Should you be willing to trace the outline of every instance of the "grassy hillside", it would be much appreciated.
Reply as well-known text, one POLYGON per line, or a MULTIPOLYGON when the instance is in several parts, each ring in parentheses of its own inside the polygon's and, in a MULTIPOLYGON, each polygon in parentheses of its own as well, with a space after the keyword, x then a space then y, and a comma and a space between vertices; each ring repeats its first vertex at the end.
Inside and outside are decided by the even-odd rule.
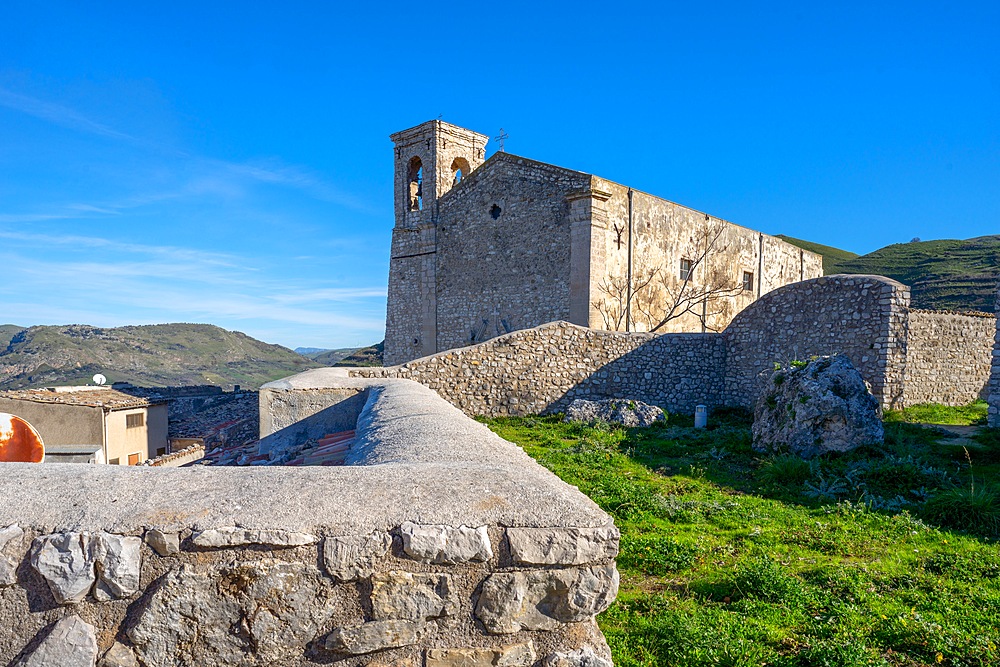
POLYGON ((785 236, 779 235, 786 242, 824 255, 824 272, 827 276, 837 273, 884 275, 911 286, 911 305, 916 308, 943 310, 967 310, 993 312, 997 285, 1000 280, 1000 236, 988 236, 965 240, 940 240, 894 244, 862 256, 846 251, 785 236))
POLYGON ((341 349, 322 350, 315 353, 311 353, 304 355, 324 366, 332 366, 353 354, 361 348, 339 348, 341 349))
POLYGON ((13 337, 26 327, 9 324, 5 324, 0 326, 0 349, 5 348, 13 337))
POLYGON ((332 365, 339 366, 349 366, 353 367, 366 366, 383 366, 384 340, 372 346, 358 349, 348 356, 332 365))
POLYGON ((616 602, 598 618, 618 667, 938 667, 985 667, 1000 664, 1000 493, 987 482, 1000 475, 1000 431, 984 431, 978 444, 953 445, 947 433, 910 424, 886 424, 886 444, 807 462, 790 455, 761 455, 752 451, 749 424, 736 416, 713 415, 709 430, 693 429, 691 418, 670 416, 670 423, 643 430, 561 423, 558 417, 501 418, 486 421, 495 432, 520 445, 540 463, 583 492, 613 516, 621 532, 621 588, 616 602))
POLYGON ((840 272, 840 264, 847 260, 853 259, 859 256, 858 254, 845 250, 783 235, 777 235, 777 238, 784 240, 786 242, 811 252, 817 253, 823 255, 823 267, 825 275, 832 275, 840 272))
POLYGON ((986 236, 967 240, 942 240, 894 244, 860 257, 842 262, 839 269, 846 273, 865 273, 885 275, 912 287, 911 303, 916 308, 967 310, 993 312, 996 298, 996 287, 1000 279, 1000 236, 986 236))
POLYGON ((84 325, 30 327, 17 333, 0 356, 0 388, 15 388, 88 383, 96 372, 104 374, 110 382, 125 381, 147 386, 194 384, 238 385, 252 387, 320 365, 281 346, 267 344, 240 333, 202 324, 165 324, 102 329, 84 325))

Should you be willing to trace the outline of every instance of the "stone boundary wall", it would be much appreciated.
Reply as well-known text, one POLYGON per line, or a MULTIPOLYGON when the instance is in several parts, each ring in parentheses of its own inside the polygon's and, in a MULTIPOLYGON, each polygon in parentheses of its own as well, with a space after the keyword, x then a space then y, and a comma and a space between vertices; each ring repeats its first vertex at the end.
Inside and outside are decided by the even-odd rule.
POLYGON ((1000 428, 1000 288, 998 288, 997 301, 997 328, 995 334, 995 341, 992 353, 992 369, 988 395, 989 408, 988 409, 988 422, 991 427, 1000 428))
MULTIPOLYGON (((593 618, 616 596, 618 533, 610 518, 591 501, 525 455, 415 382, 388 380, 357 387, 368 393, 348 466, 335 467, 153 467, 0 465, 0 497, 18 500, 0 504, 0 664, 53 665, 170 665, 226 666, 382 665, 440 667, 467 664, 527 667, 549 664, 610 667, 609 650, 593 618)), ((316 387, 305 389, 294 378, 284 381, 286 405, 300 392, 315 406, 316 387)))
POLYGON ((987 395, 997 318, 991 314, 957 313, 911 309, 909 313, 906 366, 905 405, 933 402, 948 405, 964 405, 987 395))
POLYGON ((576 398, 628 398, 656 404, 672 412, 692 412, 697 404, 716 405, 722 404, 726 358, 725 341, 720 334, 632 334, 593 330, 565 322, 554 322, 530 329, 520 330, 479 344, 418 359, 396 367, 349 369, 352 377, 413 379, 435 390, 439 395, 468 414, 493 416, 538 414, 562 411, 576 398))
POLYGON ((769 292, 738 315, 723 333, 727 343, 727 365, 725 393, 728 404, 751 407, 759 394, 761 379, 770 375, 776 363, 785 365, 794 360, 805 360, 814 355, 846 354, 861 373, 884 408, 902 407, 905 381, 907 313, 909 302, 909 287, 882 276, 834 275, 801 282, 769 292))

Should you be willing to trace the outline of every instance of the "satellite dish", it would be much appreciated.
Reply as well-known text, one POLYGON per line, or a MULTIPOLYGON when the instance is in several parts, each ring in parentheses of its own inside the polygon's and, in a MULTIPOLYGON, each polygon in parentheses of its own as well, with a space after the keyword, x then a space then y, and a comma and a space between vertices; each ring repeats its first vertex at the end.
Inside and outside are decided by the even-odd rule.
POLYGON ((0 462, 14 462, 41 463, 44 459, 44 446, 40 435, 28 422, 17 416, 7 413, 0 413, 0 462))
POLYGON ((93 382, 97 385, 101 386, 106 385, 107 379, 104 375, 99 373, 93 376, 93 382))

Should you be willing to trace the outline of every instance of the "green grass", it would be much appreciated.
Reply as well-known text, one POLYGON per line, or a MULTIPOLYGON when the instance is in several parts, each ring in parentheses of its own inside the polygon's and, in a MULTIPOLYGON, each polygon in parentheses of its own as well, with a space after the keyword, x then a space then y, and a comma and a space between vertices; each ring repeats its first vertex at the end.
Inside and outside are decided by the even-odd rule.
POLYGON ((885 411, 885 421, 945 425, 985 425, 987 418, 988 405, 985 401, 977 400, 967 405, 954 407, 937 404, 918 404, 899 411, 885 411))
MULTIPOLYGON (((906 423, 888 423, 886 445, 807 462, 754 453, 747 422, 736 414, 712 417, 713 429, 694 430, 689 420, 672 416, 666 425, 634 430, 562 423, 558 417, 500 418, 485 422, 500 435, 519 444, 539 462, 588 495, 613 516, 623 535, 618 564, 623 579, 618 600, 599 619, 618 667, 727 665, 734 666, 991 665, 1000 665, 1000 559, 993 516, 1000 505, 987 481, 1000 474, 1000 458, 949 446, 947 433, 906 423), (974 486, 979 497, 961 496, 974 486)), ((984 452, 1000 452, 1000 434, 988 430, 979 440, 984 452)))

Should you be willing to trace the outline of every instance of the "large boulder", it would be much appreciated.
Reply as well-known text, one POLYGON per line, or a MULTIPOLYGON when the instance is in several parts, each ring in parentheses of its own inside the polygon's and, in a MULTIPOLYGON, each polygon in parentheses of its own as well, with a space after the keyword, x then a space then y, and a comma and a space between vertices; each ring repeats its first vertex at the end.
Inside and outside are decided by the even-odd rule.
POLYGON ((752 432, 754 450, 766 452, 790 452, 808 458, 828 452, 846 452, 860 445, 882 443, 884 436, 880 405, 868 388, 859 372, 845 355, 839 354, 827 357, 818 357, 801 366, 774 371, 755 406, 752 432))
POLYGON ((627 427, 647 427, 658 421, 665 421, 665 416, 662 410, 658 407, 634 400, 622 399, 607 399, 594 401, 582 399, 575 399, 566 410, 565 422, 576 421, 590 423, 599 421, 622 424, 627 427))

